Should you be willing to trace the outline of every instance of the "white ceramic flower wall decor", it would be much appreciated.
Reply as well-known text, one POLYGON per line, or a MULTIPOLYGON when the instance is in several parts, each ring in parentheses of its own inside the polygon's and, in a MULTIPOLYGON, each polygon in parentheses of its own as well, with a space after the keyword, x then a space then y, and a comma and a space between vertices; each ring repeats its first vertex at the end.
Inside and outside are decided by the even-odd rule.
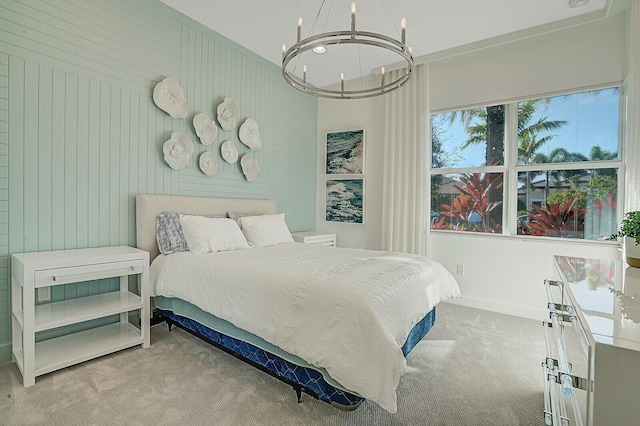
POLYGON ((239 132, 239 137, 241 142, 245 145, 253 150, 257 150, 261 148, 261 137, 259 132, 259 128, 258 124, 254 119, 248 118, 244 122, 240 127, 239 132))
POLYGON ((221 155, 224 160, 228 163, 232 164, 236 162, 238 158, 238 151, 233 141, 228 140, 223 142, 221 146, 221 155))
POLYGON ((171 168, 175 170, 178 170, 186 167, 194 150, 194 145, 187 135, 179 132, 173 132, 170 139, 165 142, 163 146, 164 159, 171 168))
POLYGON ((203 152, 199 158, 199 166, 202 172, 206 175, 210 176, 215 175, 218 171, 218 161, 216 157, 213 153, 209 152, 203 152))
POLYGON ((248 181, 254 181, 259 173, 259 165, 257 161, 252 154, 246 154, 241 158, 240 162, 242 169, 243 173, 248 181))
POLYGON ((218 128, 213 120, 209 119, 209 117, 204 113, 198 113, 193 119, 193 125, 197 135, 203 145, 208 145, 212 144, 217 137, 218 133, 218 128))
POLYGON ((217 108, 217 115, 218 121, 224 130, 231 130, 235 128, 238 120, 240 110, 238 105, 232 98, 225 97, 223 102, 217 108))
POLYGON ((153 93, 153 99, 158 108, 164 111, 174 118, 184 118, 187 116, 188 108, 187 101, 184 94, 184 90, 176 80, 171 78, 165 78, 155 86, 153 93))

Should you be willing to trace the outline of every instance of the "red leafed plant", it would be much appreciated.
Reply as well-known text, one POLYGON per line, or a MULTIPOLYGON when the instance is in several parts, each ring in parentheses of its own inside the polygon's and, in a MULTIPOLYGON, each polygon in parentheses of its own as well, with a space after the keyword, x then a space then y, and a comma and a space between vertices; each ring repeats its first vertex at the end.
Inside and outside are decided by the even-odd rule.
POLYGON ((447 230, 451 229, 451 225, 447 223, 446 217, 442 217, 441 219, 436 222, 432 222, 431 229, 438 230, 447 230))
POLYGON ((472 216, 475 211, 475 204, 471 198, 465 193, 461 193, 458 197, 454 198, 452 205, 442 204, 441 208, 445 209, 440 213, 444 216, 455 218, 463 222, 467 223, 471 220, 472 216))
POLYGON ((490 229, 488 221, 490 213, 502 203, 502 201, 490 201, 490 197, 493 191, 496 191, 501 188, 503 184, 502 179, 502 174, 498 174, 493 177, 489 174, 485 173, 462 174, 461 181, 464 185, 464 189, 458 186, 454 186, 460 193, 468 195, 472 200, 474 210, 482 217, 482 228, 486 231, 490 229))
POLYGON ((441 204, 441 215, 454 219, 458 221, 457 225, 447 224, 442 220, 432 226, 433 229, 449 229, 472 230, 478 232, 500 232, 500 224, 497 225, 490 220, 490 213, 500 205, 503 201, 491 201, 491 195, 502 187, 502 173, 495 176, 485 173, 462 174, 460 180, 463 186, 453 185, 460 192, 459 196, 455 197, 451 205, 447 204, 441 204), (471 225, 474 213, 480 217, 480 225, 471 225))
POLYGON ((532 206, 533 210, 529 210, 528 213, 532 220, 528 223, 531 230, 530 235, 556 237, 580 237, 580 233, 584 233, 584 224, 585 210, 577 207, 576 206, 577 197, 564 203, 559 203, 548 205, 544 208, 534 205, 532 206))

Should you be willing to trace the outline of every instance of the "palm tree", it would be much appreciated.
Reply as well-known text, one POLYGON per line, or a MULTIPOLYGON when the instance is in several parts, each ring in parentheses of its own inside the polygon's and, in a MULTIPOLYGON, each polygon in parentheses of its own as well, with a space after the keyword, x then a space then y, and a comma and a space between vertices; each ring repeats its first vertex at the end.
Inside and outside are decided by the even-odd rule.
POLYGON ((504 164, 504 126, 505 122, 504 117, 504 105, 497 105, 484 108, 478 108, 462 111, 461 119, 465 125, 469 136, 460 149, 464 149, 471 145, 486 143, 486 165, 504 164), (475 118, 479 118, 479 124, 471 125, 471 121, 475 118))
MULTIPOLYGON (((451 122, 459 117, 467 128, 468 138, 460 148, 464 149, 472 145, 483 143, 487 143, 486 165, 504 164, 504 105, 484 108, 477 108, 461 111, 459 116, 454 112, 450 118, 451 122), (479 120, 471 125, 475 118, 479 120)), ((542 107, 547 108, 549 99, 535 99, 518 103, 518 156, 520 164, 529 164, 540 148, 556 136, 554 135, 545 135, 540 137, 541 133, 549 132, 560 128, 567 124, 567 121, 559 120, 550 120, 546 117, 541 117, 536 122, 532 121, 538 110, 542 107)), ((526 206, 529 207, 529 188, 531 184, 530 174, 526 172, 525 177, 526 193, 526 206)))
POLYGON ((518 157, 520 164, 528 164, 539 149, 556 136, 554 135, 548 135, 538 138, 539 133, 549 132, 560 128, 567 124, 567 121, 559 120, 548 120, 548 117, 542 117, 532 124, 531 121, 543 102, 546 109, 549 100, 538 99, 520 102, 518 105, 518 157))
MULTIPOLYGON (((588 158, 579 153, 572 153, 563 148, 559 147, 552 150, 548 156, 543 153, 536 153, 531 159, 531 163, 552 163, 565 162, 588 161, 588 158)), ((552 177, 557 187, 559 187, 561 181, 568 179, 575 182, 586 173, 584 170, 573 170, 563 171, 557 170, 553 171, 547 170, 546 171, 537 173, 545 173, 545 199, 549 195, 550 189, 549 179, 552 177)), ((531 174, 535 172, 527 172, 531 174)))
MULTIPOLYGON (((536 122, 530 123, 543 102, 546 109, 549 100, 541 99, 535 99, 518 103, 518 157, 521 164, 529 164, 531 159, 540 148, 556 135, 548 135, 538 138, 539 133, 547 132, 558 129, 566 125, 568 121, 556 120, 548 120, 548 117, 541 117, 536 122)), ((460 148, 464 149, 474 144, 486 143, 496 149, 495 144, 490 142, 493 136, 499 134, 504 135, 504 105, 483 108, 477 108, 461 111, 459 117, 467 129, 468 138, 460 148), (479 118, 477 123, 470 125, 474 118, 479 118)), ((503 160, 503 148, 501 148, 502 157, 496 158, 495 152, 487 155, 487 164, 500 164, 503 160)), ((452 113, 450 120, 458 118, 458 114, 452 113)), ((503 136, 500 140, 501 147, 505 144, 503 136)))
POLYGON ((595 161, 616 160, 618 156, 617 151, 611 151, 603 149, 598 145, 593 145, 590 150, 590 160, 595 161))
MULTIPOLYGON (((598 145, 591 146, 589 157, 577 152, 570 152, 564 148, 559 147, 554 149, 547 155, 543 153, 536 153, 531 159, 531 163, 547 163, 591 161, 604 161, 617 159, 617 152, 603 149, 598 145)), ((546 177, 545 190, 545 200, 550 192, 550 180, 552 178, 558 188, 563 180, 569 180, 574 186, 578 186, 580 178, 589 173, 585 170, 564 170, 566 171, 557 170, 553 171, 547 170, 539 173, 545 173, 546 177)), ((615 177, 616 170, 600 169, 594 175, 615 177)))
MULTIPOLYGON (((548 117, 540 117, 536 122, 530 123, 542 103, 545 103, 545 109, 548 105, 548 100, 538 99, 520 102, 518 105, 518 159, 521 164, 529 164, 535 156, 540 148, 556 136, 554 135, 546 135, 539 138, 539 133, 549 132, 560 128, 567 124, 567 121, 557 120, 548 120, 548 117)), ((529 198, 529 191, 531 184, 531 173, 525 172, 525 205, 528 210, 530 205, 529 198)))

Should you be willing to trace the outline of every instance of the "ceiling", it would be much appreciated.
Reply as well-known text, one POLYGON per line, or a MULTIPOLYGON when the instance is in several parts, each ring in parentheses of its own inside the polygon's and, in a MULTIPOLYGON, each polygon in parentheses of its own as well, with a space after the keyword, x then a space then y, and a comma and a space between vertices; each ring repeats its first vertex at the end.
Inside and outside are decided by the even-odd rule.
MULTIPOLYGON (((497 37, 520 37, 540 31, 548 31, 601 18, 629 0, 590 0, 586 5, 572 8, 567 0, 361 0, 357 4, 357 30, 378 32, 399 39, 401 18, 407 18, 407 43, 412 49, 417 62, 437 52, 446 51, 497 37)), ((298 18, 302 17, 302 38, 325 31, 348 30, 350 26, 351 0, 160 0, 164 3, 279 66, 282 59, 282 45, 289 47, 295 43, 298 18)), ((308 53, 314 57, 304 59, 310 82, 319 86, 337 83, 342 71, 347 80, 373 74, 377 68, 395 64, 399 58, 368 50, 350 51, 341 44, 339 52, 332 52, 334 56, 308 53)), ((301 64, 296 71, 302 75, 301 64)))

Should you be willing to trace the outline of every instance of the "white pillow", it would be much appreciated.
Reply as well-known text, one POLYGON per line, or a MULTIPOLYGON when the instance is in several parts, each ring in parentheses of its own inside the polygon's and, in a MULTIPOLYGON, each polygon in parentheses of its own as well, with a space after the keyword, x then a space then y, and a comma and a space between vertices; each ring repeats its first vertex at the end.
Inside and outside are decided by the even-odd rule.
POLYGON ((293 239, 289 231, 285 221, 285 213, 281 214, 271 215, 249 216, 241 217, 238 220, 244 234, 250 244, 257 247, 274 245, 282 243, 293 242, 293 239))
POLYGON ((190 252, 196 254, 249 248, 247 241, 238 225, 234 220, 226 218, 211 218, 202 216, 186 215, 180 215, 180 222, 185 239, 190 252))

